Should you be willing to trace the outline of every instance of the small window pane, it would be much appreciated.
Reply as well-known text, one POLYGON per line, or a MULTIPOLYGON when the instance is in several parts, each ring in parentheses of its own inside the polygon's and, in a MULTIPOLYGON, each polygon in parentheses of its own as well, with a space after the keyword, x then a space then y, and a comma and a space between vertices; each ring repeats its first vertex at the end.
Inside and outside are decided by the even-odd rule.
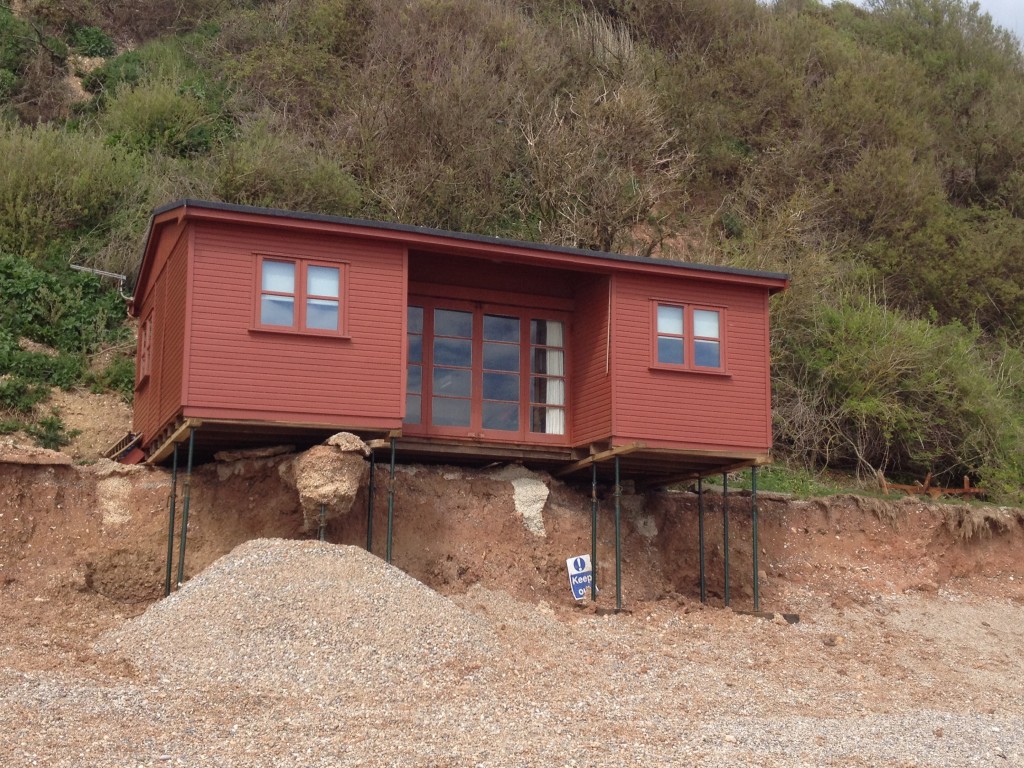
POLYGON ((411 306, 408 309, 408 333, 423 333, 423 319, 424 317, 423 308, 419 307, 411 306))
POLYGON ((472 326, 473 316, 470 312, 436 309, 434 316, 434 335, 439 336, 451 336, 467 338, 472 337, 472 326))
POLYGON ((262 295, 261 300, 261 311, 260 318, 261 324, 291 327, 294 323, 294 298, 271 295, 262 295))
POLYGON ((719 312, 707 310, 694 310, 693 315, 694 335, 700 337, 719 338, 719 312))
POLYGON ((490 400, 519 401, 519 376, 514 374, 483 373, 483 399, 490 400))
POLYGON ((484 315, 483 321, 484 339, 490 341, 494 341, 519 342, 520 334, 520 322, 518 318, 514 317, 509 317, 488 315, 484 315))
POLYGON ((671 337, 659 337, 657 345, 658 351, 658 362, 669 364, 684 364, 683 339, 671 337))
POLYGON ((338 319, 339 309, 337 301, 325 299, 307 299, 306 328, 320 330, 338 330, 338 319))
POLYGON ((434 341, 434 364, 467 367, 472 366, 472 344, 470 340, 437 338, 434 341))
POLYGON ((469 397, 471 393, 471 370, 434 368, 432 380, 434 393, 440 395, 469 397))
POLYGON ((665 305, 658 305, 657 310, 657 333, 664 334, 683 335, 684 331, 684 311, 682 307, 669 306, 665 305))
POLYGON ((564 354, 561 350, 547 349, 534 349, 532 357, 532 372, 537 373, 546 373, 552 375, 560 376, 564 375, 564 354))
POLYGON ((483 346, 483 368, 487 370, 508 371, 518 371, 520 366, 519 356, 521 348, 517 345, 501 343, 485 342, 483 346))
POLYGON ((537 433, 556 434, 565 434, 565 413, 563 408, 537 407, 531 408, 531 432, 537 433))
POLYGON ((265 260, 262 264, 262 290, 286 293, 294 293, 295 287, 295 263, 265 260))
POLYGON ((519 407, 517 403, 506 403, 484 402, 482 406, 483 428, 496 430, 519 431, 519 407))
POLYGON ((339 297, 339 279, 340 271, 337 267, 309 266, 307 270, 307 291, 308 295, 331 297, 339 297))
POLYGON ((422 362, 423 337, 420 335, 410 335, 408 338, 408 358, 409 362, 414 363, 422 362))
POLYGON ((421 396, 417 394, 408 394, 406 400, 406 415, 404 422, 410 424, 418 424, 421 420, 421 396))
POLYGON ((545 320, 531 320, 531 343, 535 345, 560 347, 564 346, 564 342, 563 325, 561 321, 545 320))
POLYGON ((407 376, 407 393, 420 394, 422 389, 422 367, 417 365, 412 365, 408 367, 407 376))
POLYGON ((714 341, 710 341, 696 340, 694 344, 695 365, 702 367, 717 368, 721 367, 720 346, 720 342, 714 341))
POLYGON ((470 401, 466 399, 455 399, 435 396, 432 400, 432 423, 436 426, 457 426, 468 427, 470 423, 470 401))

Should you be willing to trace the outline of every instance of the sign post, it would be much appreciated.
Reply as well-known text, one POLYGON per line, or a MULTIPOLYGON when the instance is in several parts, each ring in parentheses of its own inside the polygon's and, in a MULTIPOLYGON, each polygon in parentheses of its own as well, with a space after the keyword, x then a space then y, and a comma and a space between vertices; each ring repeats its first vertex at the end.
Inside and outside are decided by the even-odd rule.
POLYGON ((593 572, 590 555, 586 554, 574 557, 570 557, 566 561, 570 586, 574 599, 578 601, 584 599, 588 589, 594 589, 594 583, 593 572))

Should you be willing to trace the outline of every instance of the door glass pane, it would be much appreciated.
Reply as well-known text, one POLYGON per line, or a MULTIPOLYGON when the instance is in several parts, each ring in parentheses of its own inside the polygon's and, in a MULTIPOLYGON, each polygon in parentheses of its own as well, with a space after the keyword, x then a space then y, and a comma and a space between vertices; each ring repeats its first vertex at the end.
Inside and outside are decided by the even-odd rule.
POLYGON ((262 263, 262 290, 286 293, 295 293, 295 263, 265 260, 262 263))
POLYGON ((694 310, 693 315, 694 335, 700 337, 719 338, 719 312, 707 310, 694 310))
POLYGON ((307 299, 306 328, 338 331, 338 301, 326 299, 307 299))
POLYGON ((559 376, 564 375, 564 368, 563 353, 561 350, 549 349, 534 349, 532 357, 532 372, 537 373, 546 373, 559 376))
POLYGON ((407 376, 407 392, 410 393, 420 394, 422 390, 422 367, 417 365, 412 365, 408 367, 407 376))
POLYGON ((542 378, 534 377, 531 381, 531 401, 536 404, 565 405, 565 383, 563 379, 559 378, 542 378))
POLYGON ((683 335, 684 329, 683 308, 679 307, 663 305, 658 305, 657 310, 657 332, 660 334, 666 334, 683 335))
POLYGON ((457 399, 441 397, 433 397, 432 402, 432 423, 436 426, 461 426, 468 427, 470 423, 470 401, 466 399, 457 399))
POLYGON ((536 433, 555 434, 565 434, 565 413, 563 408, 539 407, 533 407, 531 410, 531 431, 536 433))
POLYGON ((483 398, 487 400, 501 400, 518 402, 520 394, 519 389, 519 376, 515 374, 485 373, 483 375, 483 398))
POLYGON ((484 402, 482 406, 483 429, 518 431, 519 427, 519 407, 517 403, 484 402))
POLYGON ((290 327, 294 325, 294 298, 272 295, 262 295, 261 300, 261 311, 260 318, 261 324, 283 326, 290 327))
POLYGON ((658 354, 658 362, 670 364, 684 364, 684 343, 682 338, 666 337, 659 337, 657 342, 658 354))
POLYGON ((550 346, 560 347, 564 346, 563 325, 561 321, 545 320, 531 320, 531 343, 535 345, 550 346))
POLYGON ((417 394, 408 394, 406 398, 406 415, 404 422, 410 424, 418 424, 421 420, 421 396, 417 394))
POLYGON ((330 297, 339 297, 339 269, 335 267, 307 266, 307 295, 330 297))
POLYGON ((408 332, 419 334, 423 332, 423 308, 414 306, 410 306, 408 309, 408 332))
POLYGON ((518 371, 520 366, 520 347, 515 344, 484 342, 483 347, 483 368, 487 370, 510 371, 518 371))
POLYGON ((471 393, 471 371, 462 369, 435 368, 432 377, 433 394, 463 397, 469 397, 471 393))
POLYGON ((514 342, 518 343, 520 336, 520 320, 515 317, 484 315, 483 323, 484 340, 514 342))
POLYGON ((410 334, 408 340, 408 358, 409 362, 414 363, 422 362, 422 352, 423 340, 421 335, 415 334, 410 334))
POLYGON ((472 337, 472 324, 473 316, 470 312, 436 309, 434 315, 434 336, 451 336, 468 338, 472 337))
POLYGON ((697 340, 694 342, 695 366, 717 368, 721 367, 720 350, 720 342, 715 341, 697 340))
POLYGON ((470 339, 457 339, 435 338, 433 350, 435 365, 446 365, 468 367, 472 366, 472 344, 470 339))

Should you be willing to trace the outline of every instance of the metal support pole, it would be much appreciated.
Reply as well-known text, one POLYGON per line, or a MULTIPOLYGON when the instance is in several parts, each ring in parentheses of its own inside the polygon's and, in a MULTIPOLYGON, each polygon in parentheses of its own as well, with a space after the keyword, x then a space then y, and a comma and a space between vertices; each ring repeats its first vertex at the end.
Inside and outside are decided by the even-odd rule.
POLYGON ((177 571, 177 584, 179 588, 184 581, 184 569, 188 521, 190 506, 191 484, 191 475, 193 464, 195 428, 189 431, 189 444, 186 474, 183 481, 184 489, 183 505, 181 529, 179 544, 179 557, 177 571))
POLYGON ((730 604, 729 550, 729 518, 728 495, 728 474, 723 472, 722 512, 723 522, 724 569, 724 604, 727 608, 730 604))
POLYGON ((325 504, 321 503, 320 508, 318 537, 319 541, 324 542, 325 538, 326 519, 325 516, 325 504))
POLYGON ((375 457, 375 453, 371 451, 370 456, 370 469, 368 490, 367 511, 367 541, 366 548, 368 552, 372 552, 373 528, 373 521, 375 509, 375 477, 375 468, 376 462, 375 457))
POLYGON ((614 498, 615 496, 615 548, 616 570, 616 610, 621 612, 622 606, 621 569, 621 496, 622 492, 620 478, 620 458, 617 454, 614 459, 615 483, 614 498))
POLYGON ((390 468, 388 494, 388 509, 387 532, 386 557, 386 562, 391 563, 392 559, 393 523, 394 508, 396 449, 396 439, 392 436, 391 441, 390 468))
POLYGON ((591 597, 592 601, 596 601, 597 593, 597 535, 598 513, 597 476, 597 464, 595 461, 592 466, 591 501, 591 522, 592 526, 591 545, 591 558, 592 578, 591 597))
POLYGON ((751 504, 752 526, 752 535, 753 591, 754 611, 759 613, 760 609, 759 580, 759 564, 758 517, 757 494, 757 466, 751 467, 751 504))
POLYGON ((164 596, 169 596, 171 589, 171 583, 173 556, 174 534, 176 511, 177 479, 178 447, 175 443, 173 451, 172 468, 171 489, 169 503, 169 515, 168 536, 164 596))
POLYGON ((700 599, 702 603, 707 603, 706 565, 705 560, 705 509, 702 482, 702 478, 698 476, 697 483, 698 509, 699 567, 700 593, 700 599))

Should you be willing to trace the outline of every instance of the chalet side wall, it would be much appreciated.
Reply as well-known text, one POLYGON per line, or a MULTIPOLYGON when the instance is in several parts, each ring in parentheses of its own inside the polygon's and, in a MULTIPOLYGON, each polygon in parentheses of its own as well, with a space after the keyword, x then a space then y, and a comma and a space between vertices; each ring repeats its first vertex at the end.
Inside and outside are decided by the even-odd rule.
POLYGON ((132 430, 142 435, 144 445, 148 445, 167 422, 172 421, 182 407, 183 365, 185 339, 188 254, 188 238, 181 228, 169 228, 161 245, 167 251, 159 253, 139 317, 140 325, 150 316, 154 317, 151 347, 151 370, 149 378, 136 390, 132 430))
POLYGON ((400 428, 404 402, 406 290, 405 248, 349 238, 226 224, 200 223, 195 225, 195 247, 186 416, 231 419, 261 419, 290 423, 341 425, 356 428, 400 428), (347 308, 348 338, 255 330, 259 253, 347 264, 347 285, 343 287, 347 308))
POLYGON ((768 341, 768 291, 764 288, 686 280, 669 280, 621 274, 615 278, 614 351, 614 431, 617 441, 641 440, 654 447, 672 442, 677 447, 768 450, 771 446, 769 346, 768 341), (652 340, 655 333, 651 300, 659 300, 724 309, 725 315, 725 374, 662 370, 652 367, 652 340))
POLYGON ((573 405, 572 434, 574 443, 583 445, 608 439, 612 433, 612 395, 611 352, 609 335, 610 293, 610 278, 606 276, 595 276, 585 279, 581 277, 576 294, 576 307, 572 324, 572 369, 570 401, 573 405))

